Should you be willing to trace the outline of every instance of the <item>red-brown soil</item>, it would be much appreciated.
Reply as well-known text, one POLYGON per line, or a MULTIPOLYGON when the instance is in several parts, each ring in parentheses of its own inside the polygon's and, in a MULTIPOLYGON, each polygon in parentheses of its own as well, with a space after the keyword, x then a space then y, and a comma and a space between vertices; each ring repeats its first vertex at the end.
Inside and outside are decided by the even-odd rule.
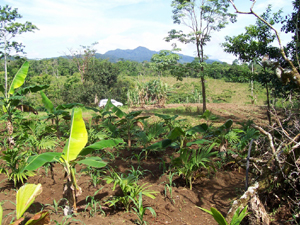
MULTIPOLYGON (((150 206, 156 211, 157 217, 153 218, 148 210, 144 219, 151 224, 172 224, 176 225, 217 224, 212 216, 200 210, 197 206, 209 209, 214 206, 225 216, 229 208, 231 203, 243 193, 245 182, 245 171, 231 168, 213 173, 209 174, 202 174, 194 181, 192 190, 185 186, 185 181, 178 177, 173 178, 177 187, 173 187, 173 192, 174 204, 170 199, 165 197, 164 192, 167 179, 160 165, 162 157, 168 164, 174 150, 168 149, 164 154, 150 155, 147 161, 143 160, 141 164, 142 168, 151 172, 146 172, 144 177, 140 180, 139 184, 147 183, 153 185, 149 188, 158 192, 157 197, 153 200, 143 196, 143 202, 144 206, 150 206)), ((83 191, 77 202, 79 209, 78 215, 67 220, 72 224, 101 224, 105 225, 112 224, 133 224, 137 217, 133 212, 127 212, 122 208, 113 209, 108 207, 104 203, 109 197, 120 193, 120 190, 112 191, 112 184, 107 184, 103 181, 95 187, 91 183, 90 176, 79 172, 81 168, 77 167, 77 173, 78 183, 83 191), (87 204, 86 197, 91 196, 101 188, 101 189, 95 197, 101 204, 104 213, 97 212, 94 216, 90 217, 89 212, 90 208, 85 209, 87 204)), ((42 183, 43 191, 36 199, 34 203, 24 215, 28 216, 43 209, 51 212, 51 224, 64 224, 64 217, 61 208, 56 215, 53 210, 53 200, 58 201, 63 198, 63 185, 67 179, 64 176, 64 171, 61 165, 54 165, 53 180, 50 171, 46 174, 43 168, 37 171, 36 176, 28 178, 28 183, 42 183), (55 220, 60 223, 54 223, 55 220)), ((208 104, 208 108, 216 115, 220 116, 221 120, 231 119, 235 122, 251 119, 258 123, 264 124, 266 118, 265 113, 265 109, 255 106, 240 106, 232 104, 208 104)), ((0 174, 0 201, 4 202, 3 206, 4 212, 3 224, 8 224, 15 215, 13 212, 15 205, 16 190, 11 183, 7 182, 5 174, 0 174)), ((136 169, 138 161, 131 159, 133 151, 137 153, 140 149, 134 149, 130 150, 124 149, 115 150, 111 152, 118 157, 109 163, 116 171, 125 173, 133 165, 136 169)), ((166 107, 176 107, 179 105, 169 105, 166 107)), ((103 175, 97 179, 103 179, 103 175)))

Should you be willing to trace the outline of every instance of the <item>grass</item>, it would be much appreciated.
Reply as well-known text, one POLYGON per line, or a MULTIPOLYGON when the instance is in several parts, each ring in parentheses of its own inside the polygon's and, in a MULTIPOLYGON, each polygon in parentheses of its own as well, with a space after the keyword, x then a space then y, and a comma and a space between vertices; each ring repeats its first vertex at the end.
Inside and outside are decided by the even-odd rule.
MULTIPOLYGON (((249 83, 237 83, 225 82, 224 80, 218 79, 206 78, 207 96, 208 103, 219 103, 223 102, 239 104, 250 104, 250 99, 249 95, 251 95, 249 83)), ((167 83, 171 90, 171 94, 188 94, 192 92, 196 89, 201 90, 201 85, 200 78, 183 78, 183 80, 179 81, 174 77, 159 77, 163 82, 167 83)), ((266 100, 266 96, 264 88, 258 87, 256 93, 257 98, 256 103, 258 105, 263 105, 266 100)), ((145 83, 151 81, 149 80, 158 79, 158 77, 148 76, 138 76, 137 81, 145 83)), ((127 79, 136 79, 136 77, 129 77, 128 75, 127 79)))

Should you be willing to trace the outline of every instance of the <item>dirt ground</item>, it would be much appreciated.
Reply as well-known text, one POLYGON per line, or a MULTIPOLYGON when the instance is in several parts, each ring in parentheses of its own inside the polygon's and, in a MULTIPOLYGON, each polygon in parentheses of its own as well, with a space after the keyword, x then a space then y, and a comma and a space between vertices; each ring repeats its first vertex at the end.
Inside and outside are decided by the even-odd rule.
MULTIPOLYGON (((147 161, 143 160, 140 166, 146 171, 144 177, 140 180, 139 184, 147 183, 151 185, 150 190, 154 190, 158 192, 154 200, 143 196, 143 202, 144 206, 150 206, 156 211, 157 217, 153 218, 148 210, 144 219, 150 224, 198 225, 213 224, 217 224, 212 216, 200 210, 197 206, 209 209, 214 206, 225 216, 230 207, 230 204, 243 193, 245 182, 245 171, 241 169, 231 168, 222 169, 216 173, 206 174, 200 174, 193 184, 193 190, 191 190, 185 185, 185 181, 179 177, 175 177, 173 191, 173 202, 164 194, 167 178, 164 174, 161 162, 163 158, 167 162, 166 167, 170 161, 170 156, 175 153, 171 148, 162 154, 150 155, 147 161)), ((97 179, 103 180, 95 187, 91 184, 90 176, 80 173, 80 168, 76 166, 78 183, 83 191, 82 195, 78 197, 77 203, 79 208, 78 214, 74 217, 65 220, 61 207, 56 215, 53 208, 53 200, 59 202, 63 197, 63 185, 66 181, 64 175, 64 171, 61 165, 55 165, 53 173, 46 173, 43 168, 37 171, 36 176, 28 178, 28 183, 42 184, 43 191, 36 199, 34 203, 26 212, 26 216, 43 209, 51 212, 51 224, 68 224, 66 221, 70 222, 69 224, 101 224, 105 225, 112 224, 134 224, 137 217, 133 212, 127 212, 121 207, 116 208, 105 205, 105 202, 112 196, 120 194, 120 190, 112 191, 112 184, 107 184, 103 179, 104 175, 97 179), (89 211, 92 209, 87 206, 86 196, 93 196, 98 189, 102 189, 95 195, 95 199, 100 202, 102 209, 90 218, 89 211)), ((252 106, 240 106, 232 104, 208 104, 208 108, 216 115, 220 116, 221 120, 231 119, 235 122, 251 119, 260 124, 264 124, 266 120, 265 111, 264 107, 252 106)), ((3 204, 4 215, 2 224, 9 224, 12 218, 15 217, 15 206, 16 190, 11 183, 8 182, 5 174, 0 174, 0 200, 3 204)), ((120 149, 117 155, 117 158, 109 163, 116 171, 126 173, 133 166, 137 169, 138 162, 132 158, 133 153, 138 153, 141 149, 120 149)), ((179 107, 175 103, 165 107, 179 107)), ((115 150, 111 150, 113 154, 115 150)))

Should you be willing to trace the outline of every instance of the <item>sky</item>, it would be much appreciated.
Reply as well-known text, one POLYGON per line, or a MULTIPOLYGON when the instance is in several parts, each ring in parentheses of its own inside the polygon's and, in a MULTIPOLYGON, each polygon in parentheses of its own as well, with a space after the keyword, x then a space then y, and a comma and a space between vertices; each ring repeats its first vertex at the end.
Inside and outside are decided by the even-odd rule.
MULTIPOLYGON (((133 49, 142 46, 155 51, 159 51, 164 49, 171 50, 173 42, 166 42, 164 39, 172 29, 188 31, 187 27, 173 23, 172 14, 171 0, 55 0, 1 0, 0 6, 8 5, 14 8, 18 8, 18 12, 24 17, 17 22, 30 21, 40 29, 32 33, 24 33, 14 39, 15 40, 23 43, 25 46, 26 57, 33 59, 56 57, 68 54, 72 51, 76 51, 80 50, 81 46, 91 46, 92 43, 99 42, 94 47, 98 53, 103 54, 109 50, 122 49, 133 49)), ((233 24, 230 24, 220 31, 212 33, 211 41, 206 45, 203 53, 213 59, 218 59, 225 62, 231 63, 236 58, 232 55, 224 52, 220 44, 225 41, 225 36, 232 36, 240 34, 245 31, 244 27, 255 23, 256 19, 253 15, 238 15, 237 22, 233 24)), ((261 14, 266 8, 268 4, 272 4, 274 12, 282 9, 285 15, 291 13, 293 9, 292 0, 258 0, 253 8, 256 13, 261 14)), ((177 43, 177 47, 182 49, 181 54, 192 56, 196 56, 196 48, 194 44, 183 44, 177 43)), ((236 5, 240 11, 248 11, 253 3, 249 0, 235 0, 236 5)), ((290 41, 290 35, 280 32, 283 44, 285 44, 290 41)), ((231 5, 229 11, 234 12, 235 11, 231 5)), ((275 42, 274 46, 279 46, 275 42)))

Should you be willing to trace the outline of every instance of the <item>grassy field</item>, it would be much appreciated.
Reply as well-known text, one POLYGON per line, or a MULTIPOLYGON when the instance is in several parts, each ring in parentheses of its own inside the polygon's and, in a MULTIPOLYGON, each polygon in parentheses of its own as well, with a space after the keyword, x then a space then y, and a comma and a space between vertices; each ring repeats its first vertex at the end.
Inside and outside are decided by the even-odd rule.
MULTIPOLYGON (((206 81, 207 93, 207 97, 208 103, 223 103, 246 104, 250 104, 251 99, 249 98, 250 92, 250 84, 246 83, 235 83, 225 82, 224 80, 207 78, 206 81)), ((163 82, 167 83, 171 91, 171 95, 176 93, 177 94, 187 94, 192 92, 196 88, 201 91, 201 85, 200 78, 185 78, 181 81, 177 81, 175 77, 162 77, 160 78, 163 82)), ((258 87, 256 93, 256 105, 264 105, 264 101, 266 101, 266 96, 264 88, 258 87)), ((137 80, 136 77, 127 77, 133 79, 139 82, 147 82, 154 79, 158 79, 155 77, 139 76, 137 80)), ((183 103, 189 103, 187 102, 180 102, 183 103)))

